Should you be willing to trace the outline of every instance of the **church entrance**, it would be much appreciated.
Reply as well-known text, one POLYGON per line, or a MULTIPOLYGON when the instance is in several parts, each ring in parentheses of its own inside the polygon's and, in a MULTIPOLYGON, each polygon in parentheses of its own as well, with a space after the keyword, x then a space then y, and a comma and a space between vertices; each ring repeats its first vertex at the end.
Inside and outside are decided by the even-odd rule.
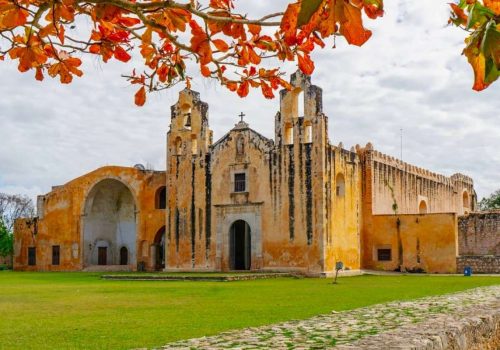
POLYGON ((232 270, 250 270, 251 266, 251 235, 250 228, 247 222, 242 220, 237 220, 231 225, 230 232, 230 266, 232 270))

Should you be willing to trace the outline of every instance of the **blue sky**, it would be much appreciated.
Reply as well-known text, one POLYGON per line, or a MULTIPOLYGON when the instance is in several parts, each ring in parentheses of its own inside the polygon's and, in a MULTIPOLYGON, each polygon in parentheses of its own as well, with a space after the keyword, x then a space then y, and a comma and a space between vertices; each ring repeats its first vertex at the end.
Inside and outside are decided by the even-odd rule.
MULTIPOLYGON (((403 160, 445 175, 461 172, 473 177, 480 198, 500 188, 500 82, 481 93, 471 91, 473 73, 462 54, 464 32, 457 28, 447 27, 448 1, 428 0, 386 0, 386 15, 380 19, 366 22, 374 36, 361 48, 351 47, 338 39, 336 49, 328 48, 314 53, 316 68, 312 80, 324 90, 324 110, 329 117, 330 139, 333 144, 343 143, 345 147, 372 142, 377 150, 396 156, 400 154, 400 128, 404 130, 403 160)), ((118 165, 131 166, 137 163, 149 164, 157 170, 165 169, 165 139, 169 124, 169 106, 175 103, 180 86, 148 97, 147 105, 139 109, 133 102, 134 89, 120 75, 129 73, 137 62, 105 64, 95 57, 87 57, 83 59, 86 74, 69 85, 60 85, 58 81, 47 78, 41 83, 34 80, 34 73, 20 74, 12 61, 0 62, 0 141, 0 192, 28 194, 32 197, 50 191, 51 186, 61 184, 103 165, 118 165)), ((242 99, 213 82, 201 79, 193 70, 193 86, 210 105, 210 124, 216 140, 237 122, 239 113, 243 111, 251 127, 272 138, 274 116, 279 107, 279 100, 265 100, 257 91, 242 99)), ((284 8, 288 1, 237 0, 252 17, 284 8)), ((289 74, 297 68, 292 65, 286 65, 289 74)))

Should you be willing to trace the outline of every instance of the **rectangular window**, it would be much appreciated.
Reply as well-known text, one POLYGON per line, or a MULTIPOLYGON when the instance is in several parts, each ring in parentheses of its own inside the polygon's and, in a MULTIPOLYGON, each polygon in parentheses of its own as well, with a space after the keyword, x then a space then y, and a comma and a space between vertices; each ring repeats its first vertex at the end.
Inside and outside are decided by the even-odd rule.
POLYGON ((29 247, 28 250, 28 265, 31 266, 35 266, 36 264, 36 248, 34 247, 29 247))
POLYGON ((245 192, 246 190, 246 174, 244 173, 236 173, 238 174, 234 174, 234 192, 245 192))
POLYGON ((56 245, 58 246, 52 246, 52 265, 59 265, 60 263, 60 246, 56 245))
POLYGON ((391 261, 392 259, 392 254, 391 249, 378 249, 377 252, 377 257, 378 261, 391 261))

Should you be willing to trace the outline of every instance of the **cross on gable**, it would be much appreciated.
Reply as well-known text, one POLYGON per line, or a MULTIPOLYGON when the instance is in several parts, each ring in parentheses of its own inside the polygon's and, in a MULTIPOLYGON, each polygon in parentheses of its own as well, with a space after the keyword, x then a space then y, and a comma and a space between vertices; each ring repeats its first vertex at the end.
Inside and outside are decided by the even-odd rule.
POLYGON ((243 122, 243 118, 245 115, 242 111, 239 116, 241 118, 241 122, 243 122))

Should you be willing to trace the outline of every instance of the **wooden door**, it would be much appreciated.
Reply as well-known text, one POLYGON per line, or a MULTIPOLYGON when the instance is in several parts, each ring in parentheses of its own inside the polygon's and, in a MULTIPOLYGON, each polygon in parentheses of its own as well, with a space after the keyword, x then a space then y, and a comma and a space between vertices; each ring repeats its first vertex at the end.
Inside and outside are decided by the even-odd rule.
POLYGON ((98 247, 98 265, 107 265, 107 247, 98 247))

